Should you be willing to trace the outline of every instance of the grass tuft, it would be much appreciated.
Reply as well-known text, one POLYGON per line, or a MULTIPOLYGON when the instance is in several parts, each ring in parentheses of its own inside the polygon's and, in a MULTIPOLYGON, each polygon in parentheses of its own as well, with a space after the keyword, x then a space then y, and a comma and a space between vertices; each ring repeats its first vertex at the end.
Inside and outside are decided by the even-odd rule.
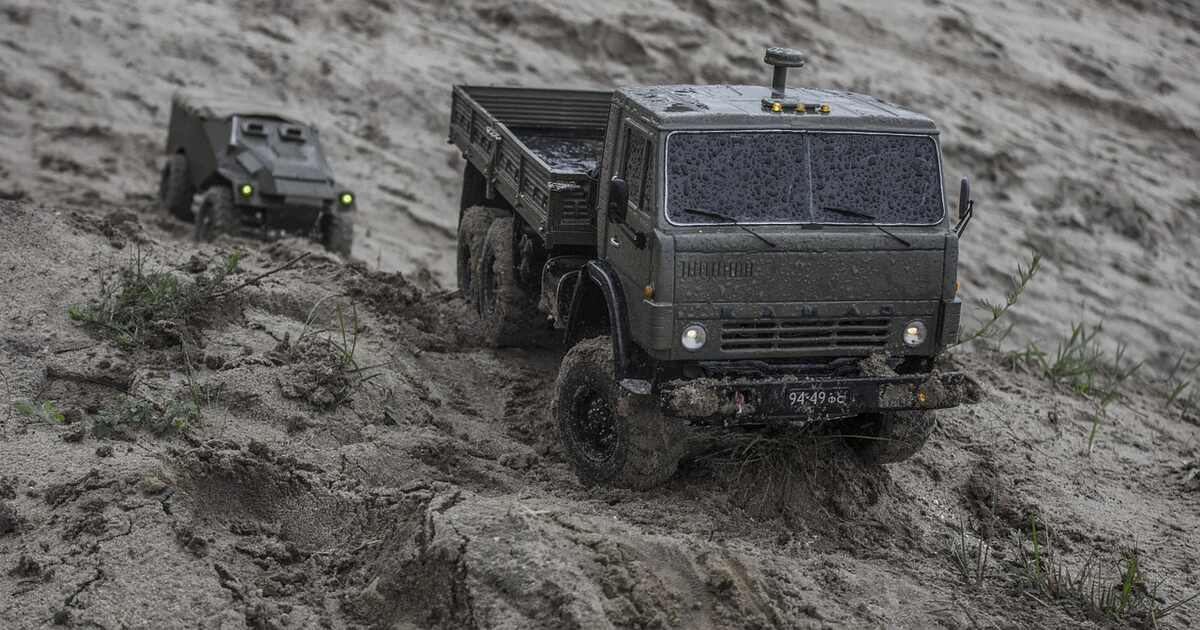
POLYGON ((224 290, 227 277, 237 269, 241 256, 238 252, 224 256, 194 280, 167 270, 149 270, 139 248, 128 265, 118 270, 114 277, 103 281, 99 296, 87 304, 71 305, 68 309, 68 318, 93 328, 125 349, 147 346, 162 347, 186 342, 190 325, 194 319, 213 298, 224 290))
POLYGON ((92 432, 95 437, 125 440, 132 440, 136 432, 145 431, 159 437, 175 433, 182 433, 200 419, 200 405, 193 399, 177 399, 164 404, 141 398, 128 398, 113 406, 105 409, 94 420, 92 432))
POLYGON ((1016 539, 1018 566, 1025 585, 1031 593, 1051 601, 1071 602, 1083 606, 1089 613, 1121 622, 1156 626, 1158 622, 1197 597, 1199 593, 1167 605, 1157 593, 1162 584, 1161 580, 1153 585, 1145 573, 1136 547, 1126 547, 1113 556, 1092 553, 1080 563, 1073 563, 1058 552, 1048 531, 1038 528, 1038 522, 1030 515, 1028 539, 1016 539))
POLYGON ((957 536, 952 536, 949 541, 949 554, 956 567, 966 583, 976 588, 982 588, 988 576, 988 568, 991 556, 991 541, 984 538, 975 538, 968 533, 968 529, 965 522, 960 520, 957 530, 957 536))
POLYGON ((39 419, 56 424, 61 424, 65 422, 65 414, 59 410, 53 401, 46 400, 39 403, 27 400, 19 400, 13 403, 14 409, 19 413, 25 416, 39 419))

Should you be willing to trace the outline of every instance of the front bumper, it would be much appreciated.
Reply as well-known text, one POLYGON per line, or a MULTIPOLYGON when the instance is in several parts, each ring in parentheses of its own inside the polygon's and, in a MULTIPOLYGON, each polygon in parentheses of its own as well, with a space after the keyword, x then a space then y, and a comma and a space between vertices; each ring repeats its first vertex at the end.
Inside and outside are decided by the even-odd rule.
POLYGON ((750 424, 772 420, 795 421, 829 420, 877 412, 942 409, 957 406, 964 398, 965 378, 961 372, 937 372, 927 374, 874 377, 832 378, 711 379, 675 380, 663 385, 659 398, 663 412, 674 417, 724 424, 750 424))

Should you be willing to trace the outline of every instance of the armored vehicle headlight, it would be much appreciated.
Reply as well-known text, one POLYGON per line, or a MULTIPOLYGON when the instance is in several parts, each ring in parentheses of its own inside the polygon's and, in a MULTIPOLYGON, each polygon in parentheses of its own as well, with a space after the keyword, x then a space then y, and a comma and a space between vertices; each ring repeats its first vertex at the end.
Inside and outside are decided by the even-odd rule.
POLYGON ((693 324, 684 329, 681 339, 681 343, 684 348, 689 351, 698 351, 705 345, 707 336, 705 328, 699 324, 693 324))
POLYGON ((248 183, 245 183, 240 186, 239 191, 242 196, 248 198, 253 195, 254 189, 252 185, 248 183))
POLYGON ((915 347, 921 344, 925 341, 927 334, 927 327, 923 322, 914 320, 906 324, 903 334, 903 340, 906 345, 915 347))
POLYGON ((347 206, 351 205, 354 201, 354 197, 352 193, 345 192, 340 195, 339 200, 342 205, 347 206))

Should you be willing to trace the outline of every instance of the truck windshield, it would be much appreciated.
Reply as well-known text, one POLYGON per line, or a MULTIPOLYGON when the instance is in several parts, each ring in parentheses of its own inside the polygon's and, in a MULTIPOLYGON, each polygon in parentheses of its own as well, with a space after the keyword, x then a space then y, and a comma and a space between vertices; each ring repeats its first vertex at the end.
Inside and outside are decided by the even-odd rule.
POLYGON ((939 223, 944 215, 940 170, 936 144, 930 136, 839 132, 746 131, 742 132, 677 132, 670 135, 667 144, 667 217, 672 223, 682 225, 723 223, 685 209, 702 209, 728 216, 740 223, 790 223, 928 225, 939 223))

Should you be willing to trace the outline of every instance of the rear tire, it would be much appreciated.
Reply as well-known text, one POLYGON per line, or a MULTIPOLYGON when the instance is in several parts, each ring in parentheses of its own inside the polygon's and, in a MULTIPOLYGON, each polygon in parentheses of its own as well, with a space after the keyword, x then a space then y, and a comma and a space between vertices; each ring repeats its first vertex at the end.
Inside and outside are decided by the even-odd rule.
POLYGON ((195 218, 194 239, 200 242, 208 242, 221 235, 235 235, 240 231, 241 223, 240 216, 234 203, 233 192, 227 185, 219 184, 206 190, 201 200, 200 206, 195 218))
POLYGON ((522 346, 533 344, 541 329, 536 303, 531 292, 521 285, 514 267, 513 232, 516 227, 516 220, 511 216, 494 219, 488 229, 481 248, 475 275, 470 279, 481 319, 481 336, 486 344, 493 347, 522 346))
POLYGON ((457 280, 460 293, 475 302, 475 294, 471 283, 478 271, 478 261, 486 235, 496 213, 492 209, 482 206, 473 206, 463 210, 458 229, 457 254, 457 280))
POLYGON ((354 236, 352 218, 346 213, 335 211, 327 218, 323 236, 323 245, 329 251, 340 255, 346 258, 350 258, 354 236))
POLYGON ((615 380, 612 340, 605 336, 581 341, 568 351, 562 362, 550 410, 559 427, 560 441, 580 482, 586 485, 602 484, 637 489, 647 489, 663 484, 676 473, 679 462, 688 451, 689 432, 682 420, 667 417, 660 413, 649 396, 637 396, 622 389, 615 380))
POLYGON ((857 434, 847 440, 861 460, 869 464, 886 464, 897 463, 910 458, 923 448, 938 423, 933 411, 905 411, 887 413, 869 414, 859 418, 851 432, 857 434))
POLYGON ((189 166, 186 155, 178 153, 169 157, 162 170, 159 191, 159 201, 161 206, 174 217, 187 222, 193 222, 192 204, 195 194, 195 189, 191 182, 189 166))

